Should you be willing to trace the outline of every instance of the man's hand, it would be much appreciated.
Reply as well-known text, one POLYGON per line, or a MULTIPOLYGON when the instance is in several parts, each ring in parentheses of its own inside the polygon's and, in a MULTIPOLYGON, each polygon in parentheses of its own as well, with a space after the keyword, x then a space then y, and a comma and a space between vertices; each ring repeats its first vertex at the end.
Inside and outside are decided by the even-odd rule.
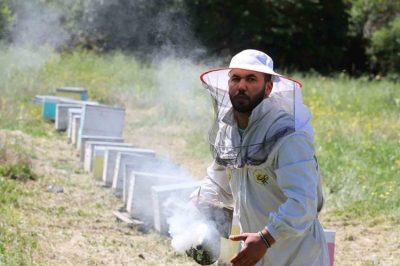
POLYGON ((231 259, 232 266, 249 266, 254 265, 263 257, 267 250, 267 247, 261 238, 257 233, 244 233, 239 235, 231 235, 229 238, 233 241, 244 241, 243 247, 237 255, 231 259))

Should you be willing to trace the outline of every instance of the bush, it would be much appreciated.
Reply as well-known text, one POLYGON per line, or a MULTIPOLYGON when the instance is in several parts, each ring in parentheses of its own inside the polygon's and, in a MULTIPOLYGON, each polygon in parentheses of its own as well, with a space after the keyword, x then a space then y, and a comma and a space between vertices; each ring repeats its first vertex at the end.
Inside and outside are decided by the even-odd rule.
POLYGON ((14 164, 8 164, 1 166, 0 167, 0 176, 3 176, 8 178, 22 181, 35 180, 37 179, 37 174, 35 173, 31 170, 31 166, 26 162, 18 162, 14 164))
POLYGON ((0 147, 0 177, 3 177, 20 181, 37 180, 38 176, 32 169, 30 156, 26 150, 19 144, 18 145, 16 141, 14 144, 7 143, 2 147, 0 147))
POLYGON ((394 20, 387 26, 380 29, 374 32, 371 38, 371 49, 370 47, 371 60, 374 65, 384 73, 398 73, 396 78, 400 79, 400 16, 394 20))
MULTIPOLYGON (((350 17, 349 34, 351 38, 361 39, 363 43, 361 47, 366 55, 367 65, 368 69, 374 74, 387 74, 393 77, 399 72, 400 44, 400 22, 399 18, 400 10, 400 2, 391 0, 348 0, 350 17)), ((354 54, 350 56, 354 58, 354 54)))

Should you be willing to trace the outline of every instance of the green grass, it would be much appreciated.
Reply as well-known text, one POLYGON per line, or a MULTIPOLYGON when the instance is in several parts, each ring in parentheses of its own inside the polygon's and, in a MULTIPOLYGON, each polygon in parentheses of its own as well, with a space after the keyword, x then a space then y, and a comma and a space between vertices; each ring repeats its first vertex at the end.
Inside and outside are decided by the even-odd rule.
POLYGON ((316 131, 316 147, 323 175, 328 207, 338 215, 343 214, 357 217, 370 216, 385 216, 399 220, 400 208, 400 200, 395 190, 400 184, 400 91, 397 84, 384 81, 369 81, 365 79, 352 79, 346 76, 339 76, 328 78, 313 76, 307 76, 303 78, 305 87, 304 92, 305 103, 309 105, 314 116, 314 127, 316 131))
POLYGON ((6 138, 0 138, 0 231, 0 265, 32 265, 32 255, 37 246, 37 239, 35 235, 27 231, 21 223, 23 215, 20 200, 31 195, 24 187, 22 183, 36 180, 40 177, 31 169, 31 157, 34 157, 31 151, 20 142, 19 136, 10 140, 6 138))
POLYGON ((0 177, 0 206, 1 204, 0 213, 0 265, 16 266, 25 265, 33 265, 33 261, 32 256, 33 252, 37 247, 37 237, 23 229, 20 224, 22 213, 20 210, 19 199, 22 197, 27 196, 27 194, 15 180, 10 180, 0 177))
MULTIPOLYGON (((15 130, 21 130, 35 136, 45 135, 52 131, 48 124, 41 121, 40 115, 29 103, 29 99, 36 94, 48 94, 60 86, 75 86, 88 88, 90 99, 106 103, 151 110, 151 116, 141 117, 131 126, 160 130, 160 137, 169 137, 162 134, 162 128, 167 126, 181 128, 181 137, 189 144, 184 153, 196 159, 207 158, 209 151, 205 140, 207 131, 211 121, 212 109, 207 93, 201 86, 197 76, 210 67, 200 64, 193 64, 188 60, 179 60, 170 59, 143 63, 122 52, 100 55, 90 52, 78 51, 62 54, 40 51, 30 54, 24 50, 23 56, 37 59, 36 63, 24 64, 25 60, 15 60, 18 51, 3 47, 0 52, 1 66, 6 71, 0 71, 1 78, 5 81, 0 89, 1 96, 0 111, 5 114, 0 120, 0 127, 15 130)), ((331 77, 324 77, 315 74, 297 74, 293 75, 304 83, 304 100, 313 113, 313 123, 316 134, 316 150, 321 166, 327 200, 326 208, 336 215, 349 215, 357 217, 371 216, 376 217, 384 216, 400 219, 400 198, 396 197, 395 190, 400 184, 400 118, 400 91, 397 84, 382 80, 370 81, 366 78, 351 78, 345 75, 338 75, 331 77)))

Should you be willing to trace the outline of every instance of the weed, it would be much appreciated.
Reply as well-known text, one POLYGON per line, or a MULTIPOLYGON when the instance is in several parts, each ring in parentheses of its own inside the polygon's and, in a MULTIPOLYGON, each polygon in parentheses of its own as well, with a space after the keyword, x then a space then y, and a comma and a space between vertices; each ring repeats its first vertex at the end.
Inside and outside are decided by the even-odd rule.
POLYGON ((25 162, 19 162, 15 164, 0 166, 0 176, 3 176, 8 178, 17 180, 21 181, 36 180, 38 176, 37 175, 37 174, 32 171, 30 165, 29 165, 25 162))
POLYGON ((0 176, 20 181, 37 180, 38 176, 32 169, 30 154, 26 147, 23 147, 23 142, 18 139, 19 137, 14 136, 12 142, 3 144, 5 145, 0 148, 0 176))

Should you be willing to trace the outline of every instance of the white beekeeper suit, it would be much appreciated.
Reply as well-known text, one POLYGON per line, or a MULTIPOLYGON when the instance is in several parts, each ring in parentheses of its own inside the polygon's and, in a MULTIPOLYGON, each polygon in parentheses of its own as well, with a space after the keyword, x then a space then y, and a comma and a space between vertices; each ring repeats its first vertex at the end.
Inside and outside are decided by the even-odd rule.
POLYGON ((297 265, 329 265, 328 252, 323 230, 318 220, 318 211, 322 208, 323 200, 320 176, 314 150, 311 116, 307 108, 303 105, 299 83, 274 72, 272 59, 264 53, 254 50, 245 50, 232 58, 229 68, 211 70, 201 76, 202 81, 215 100, 216 120, 214 126, 210 132, 210 142, 213 148, 215 160, 207 170, 207 177, 201 188, 201 197, 211 201, 221 201, 228 205, 233 205, 235 214, 239 218, 240 231, 244 233, 255 233, 266 227, 276 241, 257 265, 297 265), (272 74, 273 88, 271 94, 253 109, 246 130, 240 135, 228 95, 228 72, 234 68, 238 68, 272 74))

